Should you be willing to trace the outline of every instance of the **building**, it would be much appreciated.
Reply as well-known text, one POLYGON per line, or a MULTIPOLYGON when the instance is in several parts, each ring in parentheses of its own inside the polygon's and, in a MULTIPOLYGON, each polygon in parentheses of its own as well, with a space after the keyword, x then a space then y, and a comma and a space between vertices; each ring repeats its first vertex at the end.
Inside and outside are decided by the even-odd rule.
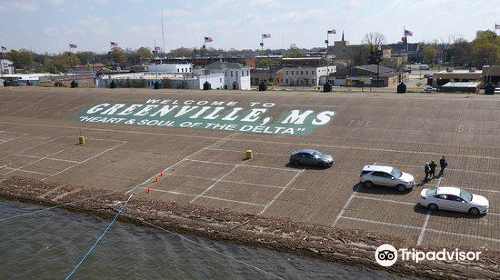
POLYGON ((283 77, 284 80, 283 85, 290 86, 314 86, 323 85, 320 81, 320 77, 329 75, 336 72, 336 66, 309 67, 307 66, 301 66, 297 67, 283 67, 284 72, 283 77))
POLYGON ((439 87, 444 85, 450 82, 481 82, 482 76, 483 71, 474 68, 466 69, 460 69, 446 68, 448 69, 433 74, 432 83, 432 87, 439 87))
POLYGON ((334 45, 332 46, 328 46, 327 52, 328 56, 332 56, 336 59, 345 59, 349 58, 349 41, 345 41, 344 37, 344 33, 342 33, 342 37, 341 41, 334 41, 334 45))
POLYGON ((189 63, 185 63, 165 64, 157 64, 153 63, 148 65, 148 72, 162 74, 192 74, 193 72, 193 64, 189 63))
POLYGON ((163 88, 184 89, 191 89, 196 90, 203 89, 203 83, 208 82, 210 83, 212 89, 223 89, 223 74, 218 73, 206 75, 194 75, 172 74, 158 74, 150 72, 144 73, 129 73, 105 75, 101 75, 96 78, 96 87, 103 88, 109 88, 112 82, 115 81, 118 87, 129 88, 154 88, 155 83, 160 82, 163 88))
POLYGON ((14 74, 14 65, 12 61, 5 59, 0 59, 0 74, 3 75, 14 74))
POLYGON ((281 61, 281 66, 284 67, 319 67, 326 66, 326 62, 324 58, 322 57, 302 57, 298 58, 282 58, 281 61))
POLYGON ((487 65, 486 65, 482 67, 483 79, 483 83, 486 84, 492 82, 496 87, 500 87, 500 65, 493 66, 487 65))
POLYGON ((250 74, 251 72, 251 85, 253 86, 257 86, 263 81, 270 85, 282 85, 283 83, 283 75, 284 71, 283 69, 271 68, 272 69, 264 68, 257 68, 255 69, 251 69, 250 74))
POLYGON ((348 73, 346 77, 346 85, 359 86, 365 86, 382 87, 395 86, 402 82, 408 81, 409 77, 407 72, 399 72, 394 69, 382 66, 377 67, 374 63, 369 65, 363 65, 352 67, 348 69, 348 73))
MULTIPOLYGON (((196 70, 194 74, 200 75, 223 74, 223 85, 222 89, 232 89, 251 90, 250 67, 244 65, 239 63, 234 63, 218 61, 196 70)), ((213 84, 211 88, 214 88, 213 84)))
POLYGON ((438 90, 440 92, 458 92, 479 93, 480 89, 480 83, 478 82, 449 82, 439 87, 438 90))

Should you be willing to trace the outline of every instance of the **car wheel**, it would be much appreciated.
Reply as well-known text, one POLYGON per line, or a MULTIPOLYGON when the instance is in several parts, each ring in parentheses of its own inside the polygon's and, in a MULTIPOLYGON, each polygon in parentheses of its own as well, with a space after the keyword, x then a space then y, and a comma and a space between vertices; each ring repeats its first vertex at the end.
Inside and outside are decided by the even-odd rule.
POLYGON ((436 204, 432 203, 428 205, 429 210, 434 211, 438 210, 438 206, 436 204))
POLYGON ((470 208, 468 212, 473 216, 476 216, 480 214, 480 213, 479 209, 474 207, 475 208, 470 208))
POLYGON ((373 187, 373 183, 371 181, 367 181, 365 182, 364 183, 364 187, 367 188, 368 188, 368 189, 373 187))
POLYGON ((297 160, 293 160, 292 164, 296 166, 300 165, 299 164, 299 161, 297 160))
POLYGON ((397 185, 397 190, 400 192, 404 192, 406 190, 406 186, 405 186, 401 184, 399 185, 397 185))

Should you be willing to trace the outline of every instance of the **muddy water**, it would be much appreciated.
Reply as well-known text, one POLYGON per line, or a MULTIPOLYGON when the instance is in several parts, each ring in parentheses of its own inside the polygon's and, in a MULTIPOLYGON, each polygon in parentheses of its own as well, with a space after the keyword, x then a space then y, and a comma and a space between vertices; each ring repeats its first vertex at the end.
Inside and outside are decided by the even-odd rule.
MULTIPOLYGON (((181 238, 158 230, 117 222, 73 275, 71 279, 279 279, 278 277, 286 279, 401 279, 383 272, 363 269, 270 251, 265 249, 245 247, 229 243, 216 242, 191 236, 185 236, 201 245, 194 244, 181 238), (218 255, 202 246, 207 246, 227 256, 218 255), (242 261, 236 261, 226 256, 242 261), (257 269, 265 270, 267 274, 257 269)), ((54 209, 33 215, 0 222, 0 279, 64 279, 92 245, 110 221, 54 209)), ((0 219, 40 209, 36 206, 0 200, 0 219)))

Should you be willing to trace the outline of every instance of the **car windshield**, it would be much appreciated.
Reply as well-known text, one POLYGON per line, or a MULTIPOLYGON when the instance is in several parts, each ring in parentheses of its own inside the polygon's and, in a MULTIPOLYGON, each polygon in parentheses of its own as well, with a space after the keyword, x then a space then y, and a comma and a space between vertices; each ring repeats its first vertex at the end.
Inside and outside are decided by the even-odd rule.
POLYGON ((396 178, 400 178, 402 176, 402 172, 398 170, 395 168, 391 171, 391 175, 395 177, 396 178))
POLYGON ((315 151, 311 153, 313 156, 318 157, 322 157, 322 154, 320 153, 321 152, 315 151))
POLYGON ((437 191, 437 188, 430 188, 426 191, 426 195, 428 196, 432 196, 436 195, 437 191))
POLYGON ((467 202, 473 201, 472 200, 473 195, 470 193, 466 191, 462 190, 460 192, 460 197, 466 201, 467 202))

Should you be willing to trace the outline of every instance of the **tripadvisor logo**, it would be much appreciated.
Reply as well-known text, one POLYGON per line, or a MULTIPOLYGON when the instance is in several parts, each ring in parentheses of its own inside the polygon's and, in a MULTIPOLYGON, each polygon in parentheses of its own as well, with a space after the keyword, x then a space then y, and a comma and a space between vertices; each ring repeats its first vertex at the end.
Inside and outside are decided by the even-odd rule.
POLYGON ((468 260, 469 261, 478 261, 481 252, 467 251, 469 252, 461 251, 457 248, 454 250, 448 250, 445 248, 439 251, 429 251, 425 252, 420 250, 403 248, 398 250, 393 246, 389 244, 383 244, 376 249, 375 254, 375 259, 380 266, 389 267, 395 264, 398 260, 405 261, 411 261, 418 263, 425 260, 428 261, 439 261, 456 262, 468 260))

